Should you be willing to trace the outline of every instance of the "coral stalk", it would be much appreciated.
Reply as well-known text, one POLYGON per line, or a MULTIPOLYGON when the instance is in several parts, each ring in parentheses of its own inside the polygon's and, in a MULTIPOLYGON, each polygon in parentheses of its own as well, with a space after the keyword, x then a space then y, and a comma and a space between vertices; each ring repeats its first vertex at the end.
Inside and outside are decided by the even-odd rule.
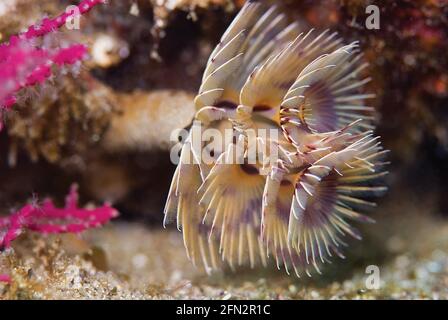
POLYGON ((78 197, 77 186, 73 185, 66 199, 66 203, 64 208, 57 208, 51 199, 46 199, 41 207, 28 204, 16 212, 9 216, 0 219, 0 249, 5 249, 11 247, 11 242, 17 238, 23 231, 27 229, 43 234, 68 233, 79 233, 89 229, 98 227, 103 225, 118 215, 117 211, 107 204, 97 208, 88 209, 78 208, 78 197))
POLYGON ((68 47, 47 48, 34 40, 41 37, 48 36, 56 30, 63 26, 68 20, 88 12, 96 5, 104 2, 104 0, 84 0, 77 6, 77 10, 70 10, 52 19, 47 18, 42 20, 40 23, 30 26, 26 32, 12 36, 8 42, 0 45, 0 107, 4 109, 10 109, 17 101, 17 95, 19 91, 25 88, 40 84, 50 78, 53 73, 52 66, 62 67, 72 65, 82 60, 87 51, 86 46, 79 44, 75 44, 68 47))
POLYGON ((29 29, 20 36, 22 36, 27 39, 32 39, 37 37, 41 37, 58 29, 64 25, 69 19, 76 17, 77 11, 82 15, 88 12, 95 6, 107 2, 104 0, 83 0, 77 7, 78 10, 72 10, 65 12, 61 14, 55 18, 51 19, 47 18, 42 20, 40 24, 33 25, 28 28, 29 29))

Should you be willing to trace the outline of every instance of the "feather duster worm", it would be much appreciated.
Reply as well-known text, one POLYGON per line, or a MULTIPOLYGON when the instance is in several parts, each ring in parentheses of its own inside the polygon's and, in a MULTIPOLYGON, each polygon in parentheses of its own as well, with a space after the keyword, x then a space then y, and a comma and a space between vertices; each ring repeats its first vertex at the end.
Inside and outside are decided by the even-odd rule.
POLYGON ((254 267, 258 264, 266 265, 271 257, 289 273, 293 271, 298 277, 320 271, 323 264, 328 263, 333 256, 343 257, 343 250, 348 236, 360 239, 360 233, 351 225, 351 221, 372 222, 370 218, 361 213, 362 208, 376 206, 369 199, 384 192, 386 188, 378 183, 378 179, 385 175, 383 157, 385 153, 377 137, 372 134, 374 110, 364 103, 374 95, 363 93, 362 86, 371 80, 359 76, 366 67, 357 51, 357 42, 345 46, 335 33, 310 31, 304 33, 296 22, 289 25, 285 15, 275 6, 268 7, 260 2, 248 1, 225 33, 209 59, 195 103, 197 111, 194 124, 221 132, 227 129, 233 130, 233 140, 222 147, 209 150, 213 162, 202 161, 201 154, 207 143, 194 140, 194 126, 182 147, 179 164, 174 175, 165 210, 165 223, 176 219, 178 228, 183 231, 184 242, 188 256, 194 264, 203 266, 207 272, 226 264, 233 268, 243 265, 254 267), (249 146, 253 141, 263 150, 255 162, 249 162, 249 146), (262 136, 259 129, 274 131, 279 135, 262 136), (249 141, 250 132, 255 132, 255 140, 249 141))

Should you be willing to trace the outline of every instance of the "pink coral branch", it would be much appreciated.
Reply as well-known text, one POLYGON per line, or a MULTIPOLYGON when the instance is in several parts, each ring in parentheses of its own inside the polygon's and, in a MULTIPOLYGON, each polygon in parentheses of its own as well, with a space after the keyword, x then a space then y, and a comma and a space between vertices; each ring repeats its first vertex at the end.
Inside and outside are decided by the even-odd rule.
POLYGON ((0 274, 0 282, 2 282, 10 284, 12 281, 10 276, 6 274, 0 274))
POLYGON ((113 208, 106 204, 98 208, 88 209, 78 208, 78 197, 77 186, 73 185, 66 199, 66 203, 64 208, 57 208, 51 199, 46 199, 41 207, 37 207, 29 204, 11 215, 0 219, 0 237, 0 249, 9 248, 12 241, 22 233, 25 228, 34 231, 44 234, 65 233, 79 233, 89 229, 98 227, 103 225, 113 218, 117 216, 118 212, 113 208))
POLYGON ((77 10, 73 10, 66 12, 52 19, 46 18, 39 23, 29 27, 27 31, 18 35, 12 36, 8 42, 0 45, 0 108, 7 109, 11 108, 17 101, 16 93, 25 88, 44 83, 53 73, 52 66, 62 67, 72 65, 83 59, 88 49, 83 45, 77 44, 64 48, 51 49, 43 47, 39 47, 33 39, 46 36, 63 26, 68 20, 74 18, 78 13, 81 15, 86 13, 91 10, 94 6, 106 2, 103 0, 84 0, 77 6, 77 10))
MULTIPOLYGON (((63 26, 68 20, 76 16, 77 10, 72 10, 69 12, 65 12, 61 14, 55 18, 51 19, 43 19, 41 23, 30 27, 28 29, 23 35, 26 39, 30 39, 43 36, 56 30, 63 26)), ((102 3, 105 3, 105 0, 84 0, 76 7, 81 15, 86 13, 92 9, 95 6, 102 3)))
POLYGON ((87 52, 86 46, 78 44, 69 47, 60 49, 52 53, 40 49, 36 49, 29 46, 24 42, 19 47, 17 51, 12 53, 4 62, 0 62, 0 81, 2 81, 2 85, 0 88, 0 100, 4 108, 10 108, 16 101, 14 94, 24 88, 44 83, 52 74, 51 66, 54 64, 60 67, 67 65, 72 65, 81 60, 87 52))
POLYGON ((39 67, 43 67, 48 57, 48 53, 40 49, 36 49, 28 43, 20 41, 11 42, 11 47, 0 48, 0 105, 3 105, 7 108, 11 106, 15 101, 14 94, 22 88, 36 82, 42 75, 41 71, 39 67))
POLYGON ((36 209, 31 205, 26 205, 21 209, 13 214, 8 218, 4 218, 1 224, 5 226, 5 231, 3 232, 3 236, 0 240, 0 248, 6 248, 10 247, 11 242, 19 236, 22 232, 24 227, 30 219, 32 215, 32 212, 36 209))

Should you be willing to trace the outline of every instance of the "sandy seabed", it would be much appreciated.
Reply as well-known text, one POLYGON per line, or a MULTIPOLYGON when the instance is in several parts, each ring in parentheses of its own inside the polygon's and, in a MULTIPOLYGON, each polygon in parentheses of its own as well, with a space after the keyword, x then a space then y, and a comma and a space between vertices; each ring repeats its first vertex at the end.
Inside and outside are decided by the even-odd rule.
POLYGON ((186 257, 180 233, 172 229, 164 230, 146 227, 137 223, 116 222, 103 229, 89 231, 80 237, 68 235, 43 239, 36 235, 24 235, 14 246, 13 250, 3 253, 0 258, 9 269, 1 270, 12 275, 12 284, 0 284, 0 298, 5 299, 308 299, 448 299, 448 224, 432 218, 412 215, 405 219, 401 216, 393 217, 380 217, 378 223, 364 228, 365 240, 351 243, 346 260, 339 260, 323 270, 323 275, 298 279, 272 267, 267 269, 241 270, 236 273, 225 271, 208 276, 201 270, 195 268, 186 257), (379 266, 381 282, 380 288, 376 290, 366 289, 366 268, 370 265, 379 266))

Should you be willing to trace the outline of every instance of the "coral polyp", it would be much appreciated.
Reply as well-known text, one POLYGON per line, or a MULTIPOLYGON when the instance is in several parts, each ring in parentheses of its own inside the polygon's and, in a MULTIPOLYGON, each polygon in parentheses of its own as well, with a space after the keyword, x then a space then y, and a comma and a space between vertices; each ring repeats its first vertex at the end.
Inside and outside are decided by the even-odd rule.
POLYGON ((348 237, 362 238, 352 223, 374 221, 363 213, 365 208, 375 206, 371 199, 382 194, 387 189, 381 183, 381 178, 386 174, 384 156, 387 151, 382 148, 379 138, 373 134, 375 111, 365 103, 375 96, 362 88, 372 79, 363 76, 367 66, 363 61, 356 42, 346 45, 337 35, 327 30, 322 32, 302 30, 298 22, 290 23, 279 7, 266 5, 261 2, 248 1, 224 34, 220 42, 210 56, 195 103, 197 109, 195 125, 220 132, 231 129, 234 140, 220 148, 210 148, 210 141, 196 141, 191 133, 181 149, 180 161, 174 175, 165 210, 165 223, 177 219, 178 228, 182 230, 188 257, 209 272, 227 265, 231 267, 267 265, 272 258, 279 268, 283 266, 288 273, 294 272, 299 278, 304 274, 321 273, 321 267, 335 256, 343 257, 348 237), (204 161, 201 155, 204 148, 211 151, 212 163, 204 161), (258 145, 256 161, 251 161, 249 148, 258 145), (260 134, 267 131, 272 134, 260 134))

